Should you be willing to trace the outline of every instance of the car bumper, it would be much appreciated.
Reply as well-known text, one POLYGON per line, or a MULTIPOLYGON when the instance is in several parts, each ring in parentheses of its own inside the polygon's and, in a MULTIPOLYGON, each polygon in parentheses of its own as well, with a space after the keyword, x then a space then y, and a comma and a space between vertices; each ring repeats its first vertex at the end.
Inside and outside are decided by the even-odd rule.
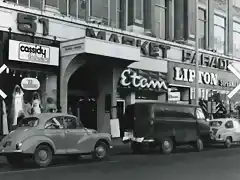
POLYGON ((5 154, 19 153, 23 153, 23 151, 21 150, 15 150, 3 149, 1 150, 0 148, 0 156, 7 155, 5 154))

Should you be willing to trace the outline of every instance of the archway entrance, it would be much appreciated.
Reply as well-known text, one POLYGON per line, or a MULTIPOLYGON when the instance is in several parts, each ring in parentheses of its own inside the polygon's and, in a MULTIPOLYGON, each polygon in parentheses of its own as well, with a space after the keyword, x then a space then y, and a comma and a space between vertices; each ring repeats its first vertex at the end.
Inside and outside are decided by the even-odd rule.
POLYGON ((98 76, 97 66, 89 63, 86 63, 86 64, 82 66, 70 77, 68 85, 68 111, 79 118, 82 122, 86 128, 97 129, 97 109, 98 87, 98 80, 97 76, 98 76))

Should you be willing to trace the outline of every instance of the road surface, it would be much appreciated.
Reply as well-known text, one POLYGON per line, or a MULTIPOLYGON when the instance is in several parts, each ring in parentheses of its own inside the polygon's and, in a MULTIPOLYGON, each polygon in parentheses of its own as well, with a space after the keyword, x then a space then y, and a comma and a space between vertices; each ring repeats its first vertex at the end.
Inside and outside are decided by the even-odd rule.
POLYGON ((19 170, 12 170, 8 168, 6 164, 0 164, 0 179, 3 180, 76 180, 74 179, 95 180, 99 179, 102 180, 155 180, 223 180, 240 180, 240 147, 237 148, 227 149, 222 148, 207 150, 203 152, 195 152, 191 149, 182 150, 174 154, 168 155, 160 155, 156 153, 137 155, 133 155, 127 152, 123 153, 120 153, 110 157, 109 160, 102 162, 94 162, 88 159, 84 160, 80 160, 76 163, 65 163, 65 158, 56 159, 52 167, 44 169, 35 169, 27 167, 19 170))

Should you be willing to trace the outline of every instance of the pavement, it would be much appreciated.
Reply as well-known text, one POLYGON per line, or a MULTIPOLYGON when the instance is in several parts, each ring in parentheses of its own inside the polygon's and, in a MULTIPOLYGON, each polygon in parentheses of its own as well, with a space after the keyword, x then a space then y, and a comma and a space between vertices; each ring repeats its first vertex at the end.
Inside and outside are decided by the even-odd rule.
POLYGON ((106 160, 102 162, 96 162, 87 157, 76 163, 69 163, 62 159, 56 159, 51 167, 39 169, 40 168, 34 168, 30 165, 19 169, 13 169, 7 168, 7 165, 0 167, 0 179, 7 180, 27 180, 29 179, 40 180, 44 179, 49 180, 64 180, 81 179, 94 180, 99 179, 110 180, 114 179, 115 180, 145 180, 149 179, 174 180, 176 179, 181 180, 227 180, 225 179, 234 180, 240 180, 240 146, 234 147, 230 149, 225 149, 220 146, 218 147, 213 147, 201 152, 196 152, 191 148, 186 147, 178 148, 176 153, 169 155, 162 155, 157 152, 147 152, 140 155, 133 155, 127 145, 123 146, 120 143, 119 146, 115 146, 115 151, 111 151, 111 156, 106 160))

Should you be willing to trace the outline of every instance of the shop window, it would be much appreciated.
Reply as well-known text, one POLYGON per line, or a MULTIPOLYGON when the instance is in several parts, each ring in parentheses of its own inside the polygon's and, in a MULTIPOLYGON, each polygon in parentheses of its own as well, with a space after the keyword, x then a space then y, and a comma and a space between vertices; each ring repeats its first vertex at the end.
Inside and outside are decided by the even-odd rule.
POLYGON ((214 49, 219 53, 220 53, 224 54, 225 52, 226 36, 226 18, 218 15, 214 15, 214 49))
POLYGON ((240 23, 238 22, 233 22, 233 55, 238 58, 240 58, 240 41, 239 43, 240 35, 240 23))
POLYGON ((166 1, 164 0, 153 0, 152 3, 151 11, 152 23, 152 27, 154 34, 157 38, 165 39, 165 35, 166 27, 165 29, 166 23, 166 1))
POLYGON ((202 9, 199 9, 198 15, 199 15, 198 25, 199 29, 199 35, 198 33, 199 39, 199 48, 204 49, 206 49, 206 30, 207 32, 206 23, 206 10, 202 9))

